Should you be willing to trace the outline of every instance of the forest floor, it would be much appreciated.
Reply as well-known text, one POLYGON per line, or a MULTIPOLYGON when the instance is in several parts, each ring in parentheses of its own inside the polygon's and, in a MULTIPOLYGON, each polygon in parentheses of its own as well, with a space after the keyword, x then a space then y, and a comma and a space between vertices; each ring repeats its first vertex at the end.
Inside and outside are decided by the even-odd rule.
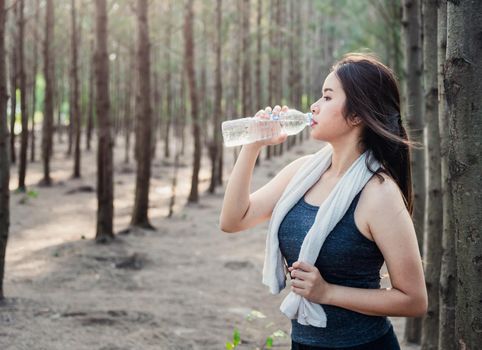
MULTIPOLYGON (((94 243, 96 220, 96 151, 82 152, 82 179, 71 179, 73 160, 65 156, 66 143, 55 145, 55 155, 51 165, 54 186, 47 188, 36 185, 43 175, 41 161, 28 164, 27 186, 35 193, 28 195, 11 192, 11 229, 7 250, 4 291, 7 298, 0 310, 0 350, 53 350, 202 349, 223 350, 237 328, 242 342, 238 349, 261 349, 267 337, 274 333, 273 349, 290 349, 289 320, 278 310, 288 288, 274 297, 261 282, 265 240, 268 222, 240 234, 223 234, 217 226, 223 198, 223 189, 213 196, 208 193, 210 163, 204 153, 200 175, 200 199, 198 204, 186 206, 191 180, 191 145, 186 143, 186 156, 182 157, 179 171, 175 212, 172 218, 166 218, 171 191, 172 161, 163 161, 160 144, 153 164, 149 214, 156 231, 137 231, 127 235, 119 235, 109 246, 94 243), (91 192, 78 190, 83 186, 92 187, 91 192)), ((134 197, 135 167, 133 162, 126 166, 123 161, 123 145, 120 139, 115 148, 115 213, 114 224, 116 233, 128 226, 134 197)), ((252 191, 262 186, 287 164, 301 155, 315 152, 321 144, 311 140, 274 159, 265 162, 263 150, 261 166, 255 169, 252 181, 252 191)), ((225 179, 229 176, 233 163, 232 149, 225 149, 225 179)), ((398 337, 402 339, 404 318, 392 318, 398 337)), ((12 165, 11 189, 16 189, 18 168, 12 165)), ((419 349, 417 347, 402 345, 402 349, 419 349)), ((389 283, 386 276, 382 283, 389 283)))

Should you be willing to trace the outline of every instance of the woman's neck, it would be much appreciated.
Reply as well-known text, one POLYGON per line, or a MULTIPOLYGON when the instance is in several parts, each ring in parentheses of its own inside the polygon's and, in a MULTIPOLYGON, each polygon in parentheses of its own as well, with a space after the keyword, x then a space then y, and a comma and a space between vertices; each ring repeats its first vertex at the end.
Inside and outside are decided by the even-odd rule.
POLYGON ((345 142, 336 144, 332 143, 331 144, 333 148, 333 152, 331 165, 327 171, 331 176, 341 178, 344 174, 350 167, 353 163, 363 152, 363 151, 357 142, 345 142))

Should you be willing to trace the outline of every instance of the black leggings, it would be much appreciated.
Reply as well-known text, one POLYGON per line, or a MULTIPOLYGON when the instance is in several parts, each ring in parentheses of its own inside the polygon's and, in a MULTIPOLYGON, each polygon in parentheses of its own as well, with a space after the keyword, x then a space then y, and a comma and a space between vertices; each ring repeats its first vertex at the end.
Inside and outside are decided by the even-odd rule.
POLYGON ((368 343, 356 346, 350 347, 336 348, 320 347, 301 344, 294 341, 292 343, 291 350, 342 350, 340 349, 349 350, 401 350, 396 336, 394 332, 393 327, 390 327, 389 331, 381 337, 375 340, 368 343))

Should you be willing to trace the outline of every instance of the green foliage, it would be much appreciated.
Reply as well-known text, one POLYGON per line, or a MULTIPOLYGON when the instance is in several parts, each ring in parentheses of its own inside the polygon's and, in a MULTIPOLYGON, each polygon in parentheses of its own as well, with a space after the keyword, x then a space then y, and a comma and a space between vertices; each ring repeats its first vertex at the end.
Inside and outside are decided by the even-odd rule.
POLYGON ((232 341, 233 342, 228 341, 227 343, 226 341, 226 350, 230 350, 234 349, 241 343, 240 334, 238 330, 238 329, 235 328, 233 332, 232 341))
POLYGON ((21 194, 22 195, 20 199, 19 200, 19 204, 24 204, 28 203, 30 199, 36 199, 38 196, 38 192, 34 190, 29 190, 26 192, 23 191, 19 189, 18 189, 13 193, 17 194, 21 194))

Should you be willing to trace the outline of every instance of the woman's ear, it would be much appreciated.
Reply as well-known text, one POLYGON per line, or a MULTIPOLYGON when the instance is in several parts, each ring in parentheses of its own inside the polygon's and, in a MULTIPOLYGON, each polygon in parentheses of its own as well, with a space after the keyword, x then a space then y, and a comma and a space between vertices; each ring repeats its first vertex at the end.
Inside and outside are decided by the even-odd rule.
POLYGON ((351 119, 351 124, 354 126, 358 126, 362 121, 362 120, 358 115, 354 114, 352 120, 351 119))

